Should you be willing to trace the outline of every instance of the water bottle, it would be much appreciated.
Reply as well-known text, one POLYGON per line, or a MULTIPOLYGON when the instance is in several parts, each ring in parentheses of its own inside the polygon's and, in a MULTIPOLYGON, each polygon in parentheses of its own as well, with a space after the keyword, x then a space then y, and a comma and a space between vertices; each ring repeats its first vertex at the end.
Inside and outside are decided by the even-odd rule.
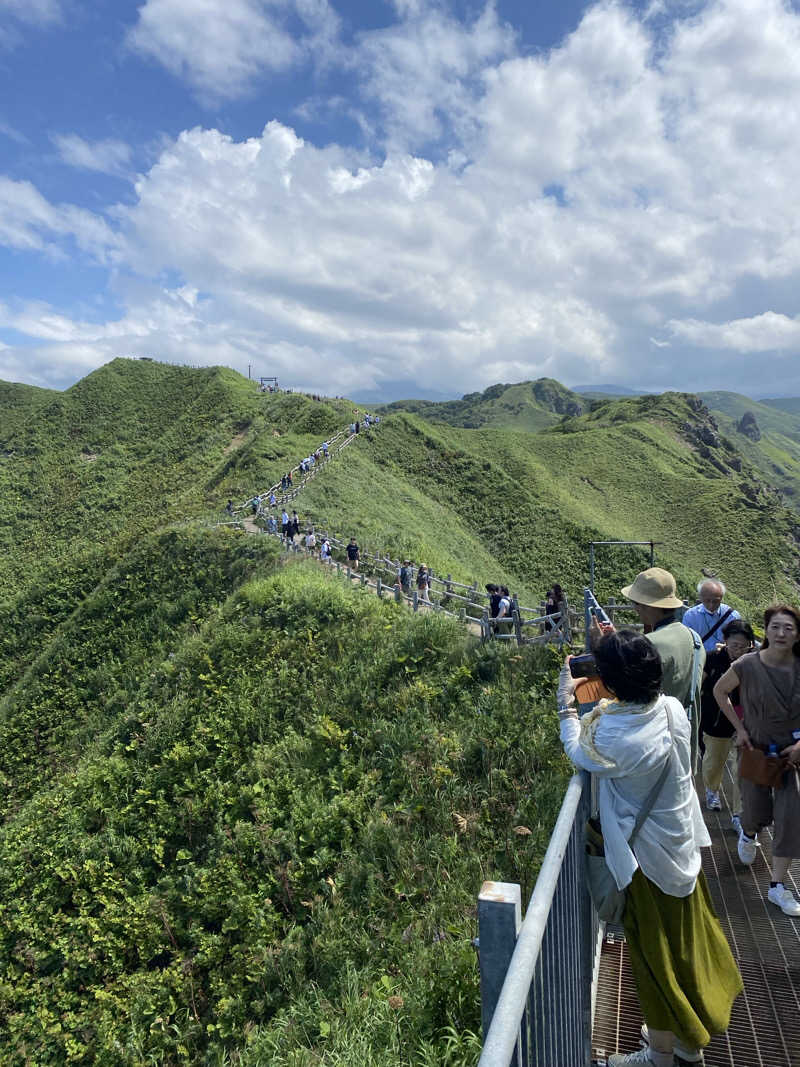
POLYGON ((776 743, 773 742, 769 744, 768 752, 768 756, 774 757, 778 757, 778 747, 776 743))

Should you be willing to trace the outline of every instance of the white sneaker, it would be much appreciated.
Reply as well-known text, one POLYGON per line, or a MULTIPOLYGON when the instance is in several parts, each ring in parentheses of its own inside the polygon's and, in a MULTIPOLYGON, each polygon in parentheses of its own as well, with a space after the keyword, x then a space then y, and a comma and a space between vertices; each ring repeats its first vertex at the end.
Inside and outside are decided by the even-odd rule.
MULTIPOLYGON (((703 1051, 699 1048, 692 1049, 685 1045, 673 1034, 673 1047, 674 1055, 688 1063, 697 1063, 702 1064, 704 1061, 703 1051)), ((645 1044, 649 1045, 649 1033, 647 1024, 643 1023, 641 1027, 641 1036, 645 1044)))
POLYGON ((782 883, 778 883, 775 887, 770 888, 767 895, 768 900, 779 907, 785 915, 795 917, 800 916, 800 902, 798 902, 791 891, 785 887, 782 883))
POLYGON ((741 833, 741 829, 740 813, 734 813, 731 818, 731 826, 737 833, 737 834, 741 833))
POLYGON ((649 1054, 650 1050, 647 1047, 628 1054, 616 1053, 611 1055, 607 1061, 608 1067, 653 1067, 654 1062, 649 1054))
POLYGON ((721 800, 718 792, 706 788, 706 806, 708 810, 715 810, 720 811, 722 808, 721 800))
POLYGON ((738 842, 738 854, 741 862, 746 865, 752 864, 757 854, 757 843, 756 838, 750 838, 744 834, 743 830, 740 830, 738 842))

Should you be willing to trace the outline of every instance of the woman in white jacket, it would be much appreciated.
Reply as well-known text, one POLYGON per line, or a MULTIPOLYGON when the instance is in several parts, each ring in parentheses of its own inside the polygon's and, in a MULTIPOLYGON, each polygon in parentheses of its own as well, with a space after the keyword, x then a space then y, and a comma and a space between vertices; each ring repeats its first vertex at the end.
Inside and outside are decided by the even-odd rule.
POLYGON ((606 861, 619 889, 628 888, 623 922, 632 968, 645 1024, 642 1030, 647 1046, 629 1055, 612 1054, 608 1067, 644 1064, 673 1067, 675 1052, 687 1062, 699 1062, 712 1035, 727 1030, 732 1003, 742 988, 741 977, 713 909, 701 866, 700 847, 711 845, 691 776, 690 727, 685 710, 675 698, 660 694, 661 663, 657 648, 645 637, 630 629, 605 635, 595 649, 599 676, 614 698, 603 700, 580 721, 574 706, 574 684, 566 661, 559 684, 559 715, 564 749, 574 764, 595 774, 606 861), (631 849, 627 844, 638 814, 669 758, 673 764, 631 849), (671 733, 666 709, 673 719, 671 733))

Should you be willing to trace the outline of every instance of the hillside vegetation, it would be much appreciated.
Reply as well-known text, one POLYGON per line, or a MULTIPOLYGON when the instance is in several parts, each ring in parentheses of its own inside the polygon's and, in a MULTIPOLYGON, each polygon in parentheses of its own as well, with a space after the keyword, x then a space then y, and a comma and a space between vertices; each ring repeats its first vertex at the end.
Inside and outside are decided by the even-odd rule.
MULTIPOLYGON (((12 1065, 247 1065, 474 1065, 480 1020, 474 948, 476 894, 484 878, 519 881, 529 894, 570 772, 558 746, 552 694, 559 657, 552 650, 481 647, 455 622, 379 600, 309 563, 286 562, 275 540, 220 526, 224 506, 263 489, 353 418, 353 404, 290 394, 264 395, 231 370, 116 360, 63 393, 12 386, 0 388, 0 929, 0 1063, 12 1065)), ((800 530, 760 461, 695 397, 683 394, 605 399, 578 413, 567 389, 546 380, 477 393, 447 415, 394 406, 376 431, 361 434, 302 491, 298 513, 375 551, 414 558, 459 581, 504 581, 532 605, 556 579, 575 601, 587 580, 589 540, 655 540, 657 561, 673 570, 688 597, 703 568, 716 570, 730 586, 730 601, 751 614, 777 595, 797 599, 800 530)), ((648 558, 641 548, 612 548, 598 553, 597 589, 613 596, 648 558)))
POLYGON ((560 797, 567 768, 557 749, 555 716, 541 709, 553 679, 546 660, 468 649, 458 625, 436 617, 421 618, 346 588, 307 564, 274 574, 274 546, 266 540, 224 533, 167 534, 143 545, 82 605, 5 702, 2 749, 6 815, 0 836, 0 1019, 0 1057, 4 1064, 280 1063, 399 1064, 474 1062, 479 1015, 473 950, 475 893, 485 876, 521 880, 529 891, 560 797))

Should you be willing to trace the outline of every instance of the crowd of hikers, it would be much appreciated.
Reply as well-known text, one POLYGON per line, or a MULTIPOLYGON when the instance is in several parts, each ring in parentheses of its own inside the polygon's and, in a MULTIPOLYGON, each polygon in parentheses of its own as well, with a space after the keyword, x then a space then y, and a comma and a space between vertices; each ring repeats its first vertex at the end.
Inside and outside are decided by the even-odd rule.
POLYGON ((672 574, 653 566, 621 590, 638 616, 644 631, 593 620, 591 677, 583 678, 569 655, 560 674, 557 698, 561 737, 566 753, 577 766, 592 772, 597 782, 598 816, 586 826, 590 890, 600 913, 618 914, 623 924, 631 966, 644 1019, 639 1050, 611 1055, 608 1067, 673 1067, 676 1057, 687 1063, 703 1063, 703 1047, 728 1028, 733 1003, 743 988, 742 979, 715 912, 701 866, 701 848, 711 845, 694 779, 699 770, 706 810, 722 811, 721 782, 726 764, 731 773, 730 822, 740 863, 748 868, 758 856, 760 834, 772 825, 770 880, 764 894, 766 901, 791 919, 800 917, 800 905, 787 881, 791 861, 800 855, 800 611, 788 604, 773 604, 764 614, 764 639, 758 643, 752 625, 724 602, 725 586, 713 577, 698 583, 698 605, 684 611, 672 574))

